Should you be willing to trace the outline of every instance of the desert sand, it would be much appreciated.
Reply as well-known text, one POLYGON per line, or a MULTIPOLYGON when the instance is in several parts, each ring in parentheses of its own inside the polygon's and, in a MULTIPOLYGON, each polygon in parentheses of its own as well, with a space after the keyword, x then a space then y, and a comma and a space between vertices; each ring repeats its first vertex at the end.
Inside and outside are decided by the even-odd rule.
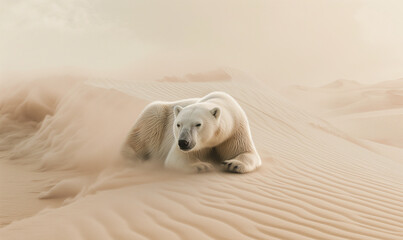
POLYGON ((152 82, 62 78, 54 81, 58 77, 2 86, 0 98, 0 239, 53 239, 304 239, 403 239, 403 134, 401 124, 403 120, 403 81, 387 82, 369 86, 347 81, 340 81, 318 88, 295 87, 288 89, 284 95, 273 91, 269 84, 229 71, 215 70, 209 73, 188 75, 184 77, 162 77, 152 82), (187 174, 163 170, 161 166, 152 162, 137 164, 122 159, 118 152, 126 134, 145 105, 154 100, 171 100, 202 96, 214 90, 223 90, 237 99, 248 115, 254 141, 263 161, 262 167, 255 172, 242 175, 217 171, 204 174, 187 174))
POLYGON ((401 126, 403 118, 403 79, 398 79, 372 84, 363 84, 349 80, 338 80, 320 87, 315 88, 311 87, 295 86, 289 87, 283 90, 284 95, 303 108, 328 121, 334 126, 355 137, 386 145, 403 148, 403 129, 401 126))

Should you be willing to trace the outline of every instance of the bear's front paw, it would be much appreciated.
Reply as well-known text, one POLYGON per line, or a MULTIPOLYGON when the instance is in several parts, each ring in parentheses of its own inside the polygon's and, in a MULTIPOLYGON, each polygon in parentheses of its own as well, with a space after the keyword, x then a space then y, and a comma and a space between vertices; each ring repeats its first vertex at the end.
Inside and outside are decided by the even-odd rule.
POLYGON ((246 167, 244 163, 238 160, 225 160, 227 161, 223 161, 222 164, 224 168, 225 172, 226 171, 237 173, 245 173, 246 171, 246 167))
POLYGON ((213 165, 207 162, 198 162, 193 164, 192 163, 191 167, 193 171, 199 173, 211 171, 214 168, 213 165))

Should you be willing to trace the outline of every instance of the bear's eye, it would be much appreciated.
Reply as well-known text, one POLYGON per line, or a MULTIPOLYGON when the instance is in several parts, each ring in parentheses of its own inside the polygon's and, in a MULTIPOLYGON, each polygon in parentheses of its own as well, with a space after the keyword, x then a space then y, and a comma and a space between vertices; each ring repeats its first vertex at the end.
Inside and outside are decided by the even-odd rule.
POLYGON ((180 124, 177 124, 178 129, 180 126, 180 124))
POLYGON ((201 126, 201 123, 199 123, 194 126, 199 127, 201 126))

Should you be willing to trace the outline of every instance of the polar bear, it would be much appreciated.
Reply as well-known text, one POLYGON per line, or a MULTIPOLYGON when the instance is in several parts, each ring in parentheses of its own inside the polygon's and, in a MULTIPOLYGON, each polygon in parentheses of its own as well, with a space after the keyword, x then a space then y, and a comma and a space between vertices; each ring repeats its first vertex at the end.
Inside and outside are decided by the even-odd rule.
POLYGON ((148 105, 141 114, 128 135, 123 147, 123 154, 129 158, 142 160, 155 159, 164 160, 164 167, 172 169, 178 169, 188 171, 204 172, 212 170, 217 165, 229 172, 244 173, 252 171, 261 165, 261 159, 253 143, 247 116, 235 99, 225 92, 213 92, 203 97, 171 102, 154 102, 148 105))

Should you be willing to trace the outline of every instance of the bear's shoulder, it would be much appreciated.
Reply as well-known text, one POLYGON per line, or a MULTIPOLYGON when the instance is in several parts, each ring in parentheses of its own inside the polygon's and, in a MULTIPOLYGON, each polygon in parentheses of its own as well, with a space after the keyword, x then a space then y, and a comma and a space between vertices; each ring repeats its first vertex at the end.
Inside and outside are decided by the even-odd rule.
POLYGON ((206 95, 203 99, 214 98, 232 98, 231 95, 228 94, 228 93, 221 91, 216 91, 212 92, 206 95))
POLYGON ((216 101, 231 102, 236 100, 232 97, 232 96, 227 93, 220 91, 214 91, 216 92, 212 92, 202 98, 201 98, 199 102, 205 102, 216 101))

